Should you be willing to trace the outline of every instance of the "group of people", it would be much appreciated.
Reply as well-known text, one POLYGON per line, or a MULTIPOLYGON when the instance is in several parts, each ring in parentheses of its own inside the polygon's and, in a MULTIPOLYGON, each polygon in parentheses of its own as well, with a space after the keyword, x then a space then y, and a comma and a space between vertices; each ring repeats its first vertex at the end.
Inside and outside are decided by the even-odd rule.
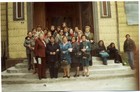
MULTIPOLYGON (((44 29, 43 30, 41 26, 38 26, 27 33, 27 37, 25 37, 24 47, 25 46, 26 47, 26 51, 28 62, 28 70, 34 69, 34 74, 38 73, 38 75, 39 79, 46 78, 46 70, 49 69, 50 74, 50 78, 57 78, 58 76, 58 71, 60 67, 63 68, 64 73, 63 78, 68 77, 66 78, 70 78, 70 69, 72 66, 75 70, 75 74, 74 77, 79 77, 80 73, 80 67, 82 67, 83 73, 82 71, 82 76, 89 76, 89 66, 92 65, 92 56, 95 55, 101 57, 102 60, 104 65, 107 65, 107 58, 114 59, 115 64, 116 63, 122 63, 122 59, 117 50, 114 43, 111 43, 106 50, 103 40, 100 40, 97 44, 94 40, 93 34, 91 30, 90 26, 85 26, 85 28, 84 32, 77 27, 74 28, 74 31, 72 28, 68 28, 65 22, 61 25, 63 26, 57 26, 56 29, 54 25, 52 25, 49 30, 48 28, 44 29)), ((128 42, 126 42, 127 46, 125 44, 125 51, 127 51, 128 45, 132 45, 128 42)), ((130 62, 133 68, 133 64, 131 63, 132 59, 131 57, 130 62)))

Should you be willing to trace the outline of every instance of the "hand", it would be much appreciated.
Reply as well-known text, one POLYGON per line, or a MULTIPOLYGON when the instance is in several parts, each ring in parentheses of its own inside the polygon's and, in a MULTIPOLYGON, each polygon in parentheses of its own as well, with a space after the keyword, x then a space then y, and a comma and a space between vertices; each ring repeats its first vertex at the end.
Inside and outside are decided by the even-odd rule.
POLYGON ((60 50, 58 49, 55 51, 58 52, 60 50))
POLYGON ((93 43, 93 40, 90 40, 91 43, 93 43))
POLYGON ((53 55, 57 54, 55 53, 57 52, 52 52, 53 55))
POLYGON ((85 53, 86 49, 81 49, 83 53, 84 51, 85 53))
POLYGON ((50 56, 51 55, 54 53, 50 52, 50 56))

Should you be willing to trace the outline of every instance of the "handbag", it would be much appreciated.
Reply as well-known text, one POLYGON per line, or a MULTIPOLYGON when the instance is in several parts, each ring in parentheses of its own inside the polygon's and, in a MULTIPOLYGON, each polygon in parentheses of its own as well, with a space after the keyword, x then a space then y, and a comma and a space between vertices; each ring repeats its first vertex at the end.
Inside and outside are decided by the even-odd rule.
POLYGON ((106 52, 101 52, 98 54, 102 56, 100 57, 109 57, 109 54, 106 52))

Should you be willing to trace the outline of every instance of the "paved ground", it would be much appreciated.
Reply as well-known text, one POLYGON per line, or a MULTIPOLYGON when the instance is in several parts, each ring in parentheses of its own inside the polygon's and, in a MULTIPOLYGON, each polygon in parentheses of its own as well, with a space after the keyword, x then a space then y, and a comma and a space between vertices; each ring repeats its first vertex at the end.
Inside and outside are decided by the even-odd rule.
POLYGON ((98 90, 136 90, 136 85, 135 78, 133 77, 130 77, 126 78, 115 78, 111 79, 97 80, 88 80, 84 81, 86 80, 80 81, 81 80, 71 81, 67 81, 54 83, 38 84, 12 84, 10 85, 6 84, 2 85, 2 92, 30 92, 37 91, 35 92, 44 91, 80 91, 87 90, 85 91, 98 90))

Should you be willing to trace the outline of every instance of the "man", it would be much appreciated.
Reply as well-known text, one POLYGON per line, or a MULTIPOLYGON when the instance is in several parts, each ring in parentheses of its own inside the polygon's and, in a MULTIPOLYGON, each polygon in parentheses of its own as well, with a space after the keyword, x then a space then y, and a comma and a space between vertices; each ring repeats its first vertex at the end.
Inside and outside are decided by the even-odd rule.
POLYGON ((136 51, 136 47, 135 42, 131 39, 129 34, 128 34, 124 37, 126 37, 126 40, 125 40, 123 48, 124 48, 124 52, 126 52, 128 56, 128 62, 132 70, 134 70, 134 51, 136 51))
MULTIPOLYGON (((93 47, 94 43, 95 43, 93 39, 94 39, 93 34, 92 32, 91 34, 91 30, 90 26, 85 26, 85 35, 87 38, 87 39, 91 44, 91 55, 93 52, 93 47)), ((92 65, 92 59, 90 62, 90 65, 92 65)))

